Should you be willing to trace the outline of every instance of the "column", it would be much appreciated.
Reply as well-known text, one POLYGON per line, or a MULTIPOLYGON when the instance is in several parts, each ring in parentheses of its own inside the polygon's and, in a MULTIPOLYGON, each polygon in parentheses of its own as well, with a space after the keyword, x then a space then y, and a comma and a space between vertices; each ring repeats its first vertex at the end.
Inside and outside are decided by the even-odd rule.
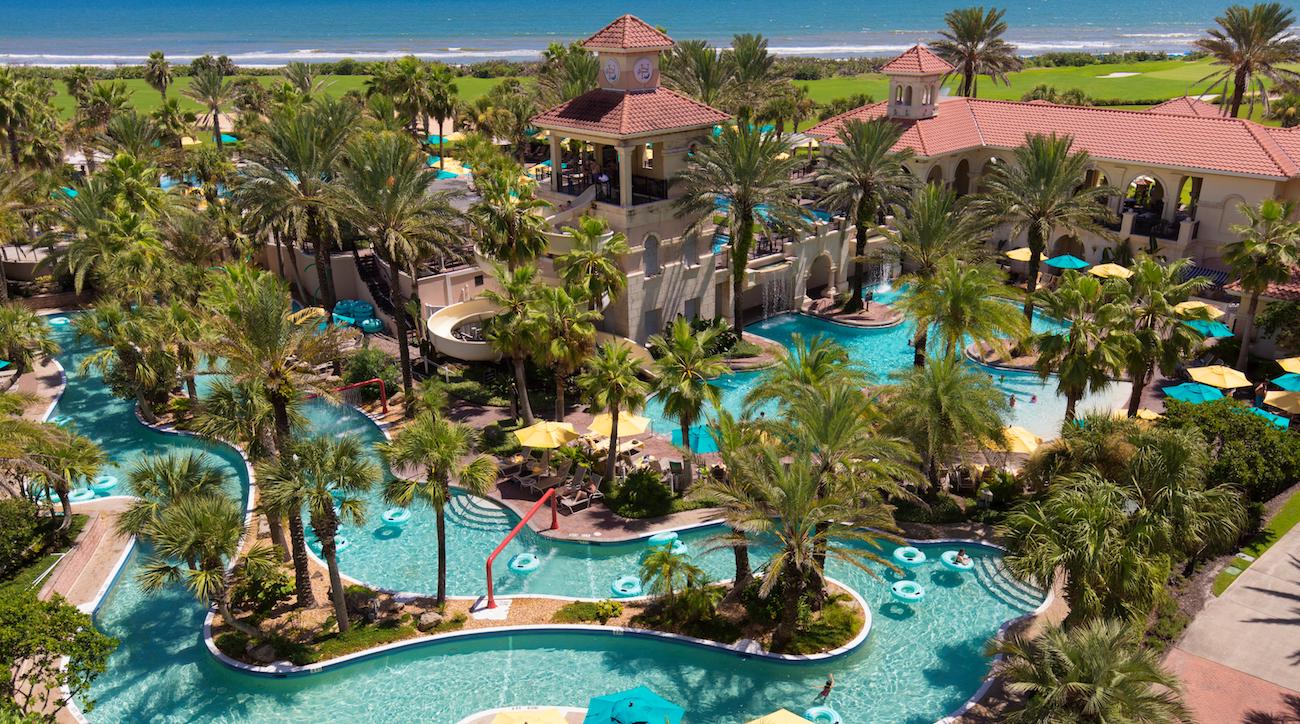
POLYGON ((616 147, 620 188, 620 206, 627 208, 632 207, 632 177, 631 148, 624 146, 616 147))
POLYGON ((562 160, 561 140, 557 131, 551 129, 549 138, 551 165, 551 187, 553 191, 560 192, 560 187, 563 167, 562 160))

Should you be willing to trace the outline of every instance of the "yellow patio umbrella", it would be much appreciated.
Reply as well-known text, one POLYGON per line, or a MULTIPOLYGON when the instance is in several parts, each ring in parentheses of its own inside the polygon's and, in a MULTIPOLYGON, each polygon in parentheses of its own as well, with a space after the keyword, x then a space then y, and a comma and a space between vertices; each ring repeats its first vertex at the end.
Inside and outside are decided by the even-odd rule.
POLYGON ((1290 414, 1300 414, 1300 392, 1290 391, 1268 391, 1265 396, 1265 404, 1276 408, 1290 414))
POLYGON ((750 721, 746 724, 808 724, 808 720, 793 713, 785 709, 779 709, 779 710, 750 721))
POLYGON ((1209 366, 1192 368, 1188 370, 1190 377, 1197 382, 1224 389, 1238 388, 1251 386, 1250 380, 1240 372, 1224 365, 1211 365, 1209 366))
POLYGON ((491 720, 491 724, 569 724, 563 713, 555 709, 538 709, 536 710, 521 710, 500 712, 491 720))
POLYGON ((531 426, 515 431, 515 435, 522 446, 533 448, 546 449, 557 448, 576 439, 578 435, 572 424, 564 422, 548 421, 540 421, 531 426))
POLYGON ((785 152, 781 152, 775 157, 779 160, 785 160, 790 158, 790 154, 785 152))
POLYGON ((188 136, 183 136, 181 139, 181 143, 182 147, 189 147, 199 145, 202 143, 199 140, 188 136))
POLYGON ((1005 452, 1031 454, 1042 444, 1042 438, 1023 427, 1017 426, 1010 426, 1003 429, 1004 444, 998 447, 1005 452))
POLYGON ((1129 269, 1120 265, 1112 263, 1107 263, 1094 266, 1089 269, 1089 273, 1098 277, 1105 278, 1117 278, 1126 279, 1132 276, 1133 272, 1129 269))
POLYGON ((1278 365, 1285 371, 1287 372, 1300 374, 1300 357, 1292 357, 1283 359, 1277 360, 1278 365))
MULTIPOLYGON (((1135 416, 1138 420, 1147 421, 1154 421, 1164 416, 1148 408, 1139 408, 1135 416)), ((1128 408, 1118 408, 1113 412, 1117 418, 1123 418, 1127 417, 1128 408)))
POLYGON ((1032 255, 1032 251, 1027 247, 1022 247, 1006 252, 1005 256, 1014 261, 1028 262, 1032 255))
POLYGON ((1225 312, 1217 307, 1201 301, 1185 301, 1174 306, 1174 311, 1181 314, 1185 314, 1199 310, 1204 310, 1210 319, 1218 319, 1225 316, 1225 312))
MULTIPOLYGON (((624 411, 619 411, 618 420, 619 433, 624 436, 641 434, 647 431, 650 425, 650 419, 624 411)), ((589 426, 590 432, 608 437, 611 433, 612 416, 607 413, 602 413, 595 416, 589 426)))

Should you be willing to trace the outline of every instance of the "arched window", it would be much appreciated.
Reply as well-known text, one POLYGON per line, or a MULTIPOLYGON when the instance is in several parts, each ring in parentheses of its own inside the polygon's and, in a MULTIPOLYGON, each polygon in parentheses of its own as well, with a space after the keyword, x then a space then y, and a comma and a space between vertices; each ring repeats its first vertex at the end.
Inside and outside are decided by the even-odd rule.
POLYGON ((659 249, 659 238, 653 234, 648 234, 643 241, 643 263, 644 273, 646 277, 657 276, 660 272, 660 268, 658 255, 659 249))
POLYGON ((904 105, 911 106, 913 102, 913 89, 910 85, 906 87, 904 105))
POLYGON ((896 86, 895 99, 895 104, 903 104, 903 96, 904 92, 902 84, 896 86))
POLYGON ((922 104, 929 105, 932 101, 932 89, 929 85, 923 88, 922 99, 922 104))

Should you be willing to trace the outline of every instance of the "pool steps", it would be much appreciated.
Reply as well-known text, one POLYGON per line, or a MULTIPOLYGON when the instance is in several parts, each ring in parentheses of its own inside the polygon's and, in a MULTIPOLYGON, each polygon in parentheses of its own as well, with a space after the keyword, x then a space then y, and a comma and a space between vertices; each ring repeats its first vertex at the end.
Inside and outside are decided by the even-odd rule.
POLYGON ((463 495, 455 495, 448 503, 446 507, 447 516, 455 518, 458 524, 470 529, 494 532, 507 532, 513 527, 514 521, 507 512, 492 504, 475 502, 473 496, 463 495))
POLYGON ((1033 610, 1040 606, 1046 595, 1035 587, 1016 578, 1001 562, 981 556, 975 558, 975 576, 996 597, 1004 603, 1019 609, 1033 610))

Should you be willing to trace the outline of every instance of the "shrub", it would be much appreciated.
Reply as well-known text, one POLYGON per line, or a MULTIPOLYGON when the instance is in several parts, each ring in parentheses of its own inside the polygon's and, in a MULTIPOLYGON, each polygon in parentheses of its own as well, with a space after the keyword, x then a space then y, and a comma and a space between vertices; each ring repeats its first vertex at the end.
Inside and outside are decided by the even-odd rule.
POLYGON ((966 514, 954 499, 949 494, 940 494, 935 500, 929 503, 928 507, 907 501, 899 501, 895 517, 898 521, 933 524, 946 524, 960 522, 966 519, 966 514))
POLYGON ((578 601, 567 604, 554 614, 552 621, 558 623, 579 623, 595 621, 605 625, 610 619, 620 616, 623 611, 623 605, 617 601, 607 599, 599 601, 578 601))
POLYGON ((258 615, 266 615, 280 603, 292 597, 295 589, 292 577, 286 572, 280 569, 273 569, 268 571, 248 571, 246 575, 240 576, 236 585, 232 592, 232 600, 237 607, 251 611, 258 615))
MULTIPOLYGON (((381 379, 390 393, 398 389, 401 383, 401 375, 400 370, 392 358, 382 350, 375 348, 366 348, 355 352, 345 363, 343 373, 343 382, 348 385, 376 378, 381 379)), ((358 398, 365 402, 372 402, 378 399, 379 392, 376 386, 366 386, 356 390, 358 398)))
POLYGON ((1191 427, 1199 431, 1210 446, 1211 463, 1205 479, 1209 485, 1233 485, 1252 501, 1267 501, 1300 479, 1300 436, 1277 427, 1260 417, 1247 412, 1247 408, 1235 401, 1226 399, 1209 403, 1191 404, 1170 400, 1167 404, 1165 416, 1158 423, 1161 427, 1182 428, 1191 427))
POLYGON ((607 496, 606 501, 611 510, 621 516, 628 518, 646 518, 662 516, 671 513, 674 497, 672 492, 657 473, 644 469, 638 469, 633 472, 607 496))
POLYGON ((20 564, 27 558, 29 550, 36 541, 38 533, 37 510, 35 505, 26 499, 0 499, 0 574, 20 564))

